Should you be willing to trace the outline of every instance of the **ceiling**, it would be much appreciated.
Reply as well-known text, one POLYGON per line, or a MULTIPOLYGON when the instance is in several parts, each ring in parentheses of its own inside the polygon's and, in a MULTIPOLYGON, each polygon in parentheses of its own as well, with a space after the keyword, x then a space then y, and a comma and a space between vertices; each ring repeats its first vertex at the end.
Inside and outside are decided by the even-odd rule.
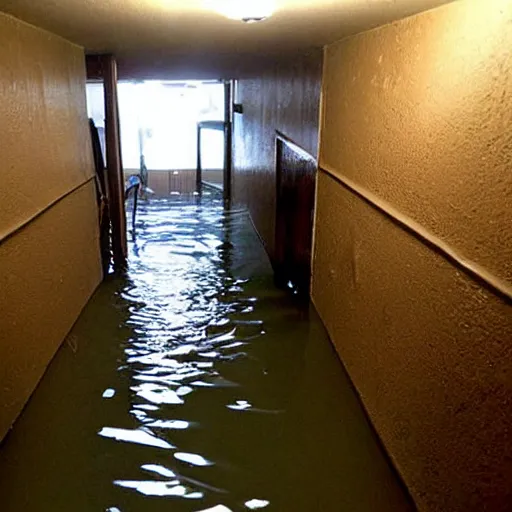
POLYGON ((137 69, 142 72, 173 65, 195 68, 198 74, 223 73, 230 63, 251 60, 252 56, 285 54, 323 45, 350 35, 447 3, 452 0, 276 0, 276 10, 274 16, 260 23, 248 24, 225 18, 207 8, 207 0, 0 0, 0 10, 62 36, 84 47, 88 53, 113 52, 125 69, 137 69))

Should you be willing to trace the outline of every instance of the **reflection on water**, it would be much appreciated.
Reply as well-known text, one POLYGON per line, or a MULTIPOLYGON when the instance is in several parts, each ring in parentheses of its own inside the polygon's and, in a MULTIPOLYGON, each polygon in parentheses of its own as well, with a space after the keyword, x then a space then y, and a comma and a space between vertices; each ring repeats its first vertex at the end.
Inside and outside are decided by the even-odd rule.
POLYGON ((139 429, 132 430, 104 427, 99 433, 100 436, 113 439, 120 441, 128 442, 167 449, 175 448, 172 445, 165 441, 154 436, 151 431, 143 427, 139 429))
POLYGON ((270 502, 263 500, 259 500, 255 499, 249 501, 245 503, 245 506, 249 509, 254 510, 264 508, 268 506, 270 502))
POLYGON ((65 343, 0 454, 0 509, 6 511, 90 511, 137 512, 169 510, 194 512, 255 510, 298 511, 410 511, 410 505, 380 449, 314 311, 304 312, 286 295, 274 289, 269 263, 244 211, 225 212, 219 200, 189 202, 156 199, 139 210, 136 238, 130 246, 130 268, 126 279, 114 279, 102 285, 71 333, 75 348, 65 343))

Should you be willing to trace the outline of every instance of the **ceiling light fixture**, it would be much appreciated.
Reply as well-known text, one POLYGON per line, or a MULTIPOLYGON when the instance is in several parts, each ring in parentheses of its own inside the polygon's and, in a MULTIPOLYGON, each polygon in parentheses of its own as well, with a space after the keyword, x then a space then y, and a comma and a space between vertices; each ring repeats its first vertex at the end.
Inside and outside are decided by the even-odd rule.
POLYGON ((209 0, 207 3, 210 8, 230 19, 238 20, 247 23, 253 23, 262 21, 269 17, 274 13, 275 5, 275 0, 209 0))

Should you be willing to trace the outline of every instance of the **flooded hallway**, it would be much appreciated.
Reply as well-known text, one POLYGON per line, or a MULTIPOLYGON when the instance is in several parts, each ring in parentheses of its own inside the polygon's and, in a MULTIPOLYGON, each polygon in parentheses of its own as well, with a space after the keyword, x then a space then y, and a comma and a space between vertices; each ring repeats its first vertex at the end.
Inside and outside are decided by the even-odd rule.
POLYGON ((285 293, 274 288, 271 266, 245 210, 224 211, 222 200, 205 198, 197 205, 195 200, 154 200, 139 215, 136 241, 130 244, 130 268, 124 279, 110 279, 100 286, 62 346, 1 451, 0 490, 3 511, 107 510, 111 511, 206 510, 221 505, 232 511, 256 509, 277 510, 412 510, 412 505, 385 457, 315 312, 300 307, 285 293))
POLYGON ((251 510, 291 512, 509 512, 512 501, 512 374, 512 2, 508 0, 259 0, 111 0, 0 0, 0 491, 0 512, 239 512, 251 510))

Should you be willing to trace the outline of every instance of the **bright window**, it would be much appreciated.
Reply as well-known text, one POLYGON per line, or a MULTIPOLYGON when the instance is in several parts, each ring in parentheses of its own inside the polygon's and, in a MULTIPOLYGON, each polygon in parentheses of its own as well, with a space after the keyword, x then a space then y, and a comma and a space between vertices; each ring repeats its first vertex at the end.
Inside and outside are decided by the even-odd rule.
MULTIPOLYGON (((224 86, 220 83, 147 81, 141 83, 127 82, 120 82, 118 87, 123 165, 125 169, 138 169, 140 165, 140 151, 143 151, 148 170, 171 170, 196 169, 197 123, 204 120, 224 120, 224 86)), ((223 133, 204 129, 202 136, 202 157, 204 169, 219 169, 223 167, 224 156, 223 133)), ((104 127, 103 85, 91 83, 87 85, 88 113, 93 118, 101 136, 104 127)))

